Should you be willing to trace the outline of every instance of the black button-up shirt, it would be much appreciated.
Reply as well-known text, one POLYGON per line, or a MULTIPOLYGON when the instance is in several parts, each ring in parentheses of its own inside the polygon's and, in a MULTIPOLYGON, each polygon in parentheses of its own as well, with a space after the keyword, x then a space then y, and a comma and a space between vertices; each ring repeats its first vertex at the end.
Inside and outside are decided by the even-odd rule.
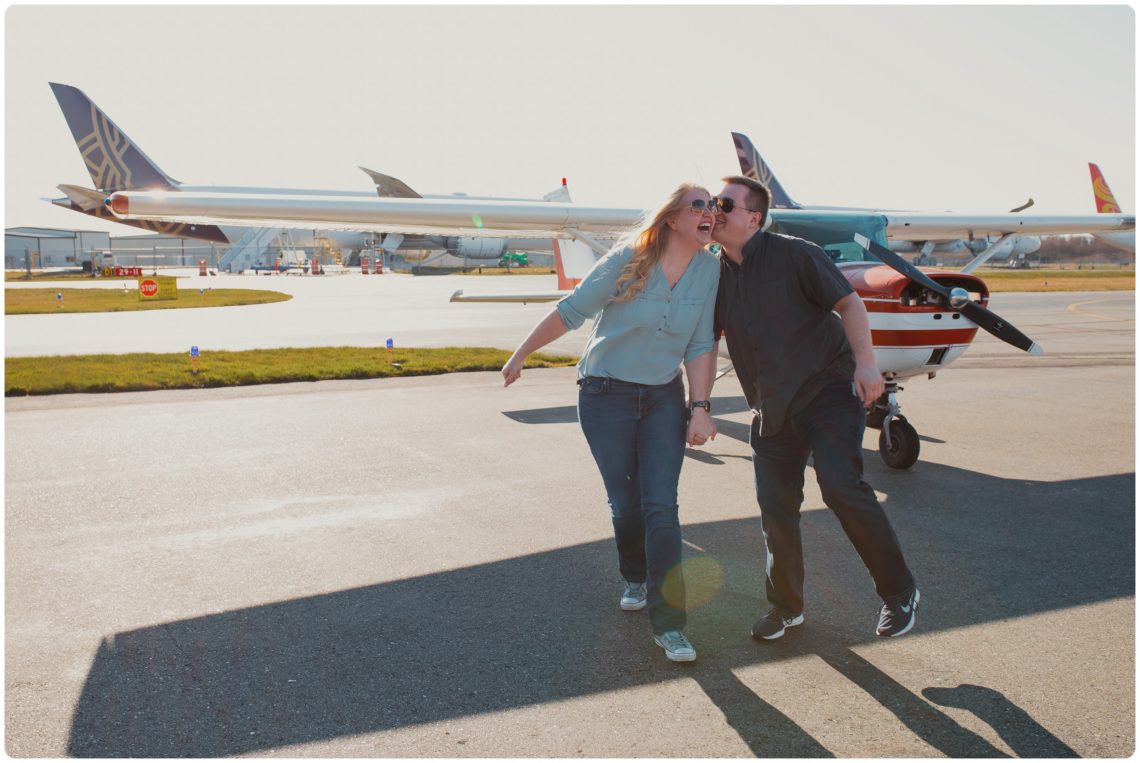
POLYGON ((739 267, 721 253, 721 273, 716 306, 714 336, 725 338, 734 367, 748 403, 760 416, 760 436, 774 435, 782 429, 787 418, 807 405, 829 382, 853 380, 855 361, 840 318, 832 311, 837 302, 854 291, 847 280, 820 247, 803 239, 760 231, 747 242, 742 251, 743 261, 739 267))

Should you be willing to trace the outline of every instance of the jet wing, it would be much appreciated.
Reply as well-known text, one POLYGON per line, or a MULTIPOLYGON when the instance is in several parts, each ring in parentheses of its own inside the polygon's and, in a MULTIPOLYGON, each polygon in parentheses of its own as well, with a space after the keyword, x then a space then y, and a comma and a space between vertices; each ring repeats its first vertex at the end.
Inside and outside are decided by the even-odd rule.
MULTIPOLYGON (((120 218, 177 222, 340 229, 411 234, 511 237, 573 237, 620 234, 636 226, 645 217, 642 209, 588 206, 568 202, 491 200, 475 198, 383 198, 148 191, 119 191, 107 201, 113 213, 120 218)), ((1135 216, 1120 214, 1064 215, 925 213, 888 213, 871 213, 883 220, 887 237, 908 240, 964 239, 1010 234, 1037 235, 1092 233, 1135 230, 1135 216)), ((811 210, 779 209, 770 214, 775 220, 813 220, 819 213, 811 210)), ((849 214, 866 219, 866 211, 849 214)), ((831 212, 833 219, 846 213, 831 212)))
POLYGON ((948 213, 906 213, 886 212, 881 213, 886 220, 886 234, 889 239, 921 240, 965 239, 1010 234, 1035 235, 1060 235, 1135 230, 1135 215, 1113 214, 1079 215, 1033 215, 1010 213, 992 215, 948 213))
POLYGON ((113 194, 107 202, 113 213, 119 218, 202 223, 340 229, 411 234, 510 237, 566 237, 579 233, 608 234, 622 233, 638 224, 645 212, 639 209, 588 206, 547 201, 497 201, 472 198, 445 199, 275 196, 254 194, 124 191, 113 194))

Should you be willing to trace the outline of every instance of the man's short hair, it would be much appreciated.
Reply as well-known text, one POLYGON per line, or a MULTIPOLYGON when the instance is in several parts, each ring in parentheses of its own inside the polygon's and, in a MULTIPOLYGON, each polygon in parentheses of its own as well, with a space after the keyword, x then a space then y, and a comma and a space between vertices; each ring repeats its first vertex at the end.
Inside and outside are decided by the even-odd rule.
POLYGON ((754 179, 740 175, 722 177, 722 182, 744 186, 749 189, 745 199, 746 205, 750 209, 762 212, 761 225, 766 221, 771 201, 771 194, 768 188, 762 183, 754 179))

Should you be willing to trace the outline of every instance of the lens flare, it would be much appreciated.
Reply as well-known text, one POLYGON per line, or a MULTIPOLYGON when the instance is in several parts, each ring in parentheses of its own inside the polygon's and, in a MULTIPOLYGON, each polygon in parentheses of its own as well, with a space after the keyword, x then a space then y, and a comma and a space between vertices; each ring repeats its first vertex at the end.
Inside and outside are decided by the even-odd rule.
POLYGON ((481 229, 484 227, 483 222, 480 216, 476 214, 472 214, 471 218, 473 223, 475 227, 481 229))
POLYGON ((711 603, 723 588, 725 577, 724 567, 710 555, 700 555, 688 558, 668 573, 663 581, 662 592, 665 601, 671 606, 693 610, 711 603))

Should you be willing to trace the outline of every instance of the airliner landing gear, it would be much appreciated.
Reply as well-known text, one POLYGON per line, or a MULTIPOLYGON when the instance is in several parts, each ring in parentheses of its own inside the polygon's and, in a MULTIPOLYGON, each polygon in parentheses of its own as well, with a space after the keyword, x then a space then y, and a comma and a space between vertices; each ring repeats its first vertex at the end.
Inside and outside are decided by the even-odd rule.
POLYGON ((880 455, 887 465, 896 469, 908 469, 918 460, 920 444, 917 432, 901 414, 896 395, 902 389, 895 381, 887 381, 884 394, 877 400, 867 416, 867 426, 880 429, 879 442, 880 455))

